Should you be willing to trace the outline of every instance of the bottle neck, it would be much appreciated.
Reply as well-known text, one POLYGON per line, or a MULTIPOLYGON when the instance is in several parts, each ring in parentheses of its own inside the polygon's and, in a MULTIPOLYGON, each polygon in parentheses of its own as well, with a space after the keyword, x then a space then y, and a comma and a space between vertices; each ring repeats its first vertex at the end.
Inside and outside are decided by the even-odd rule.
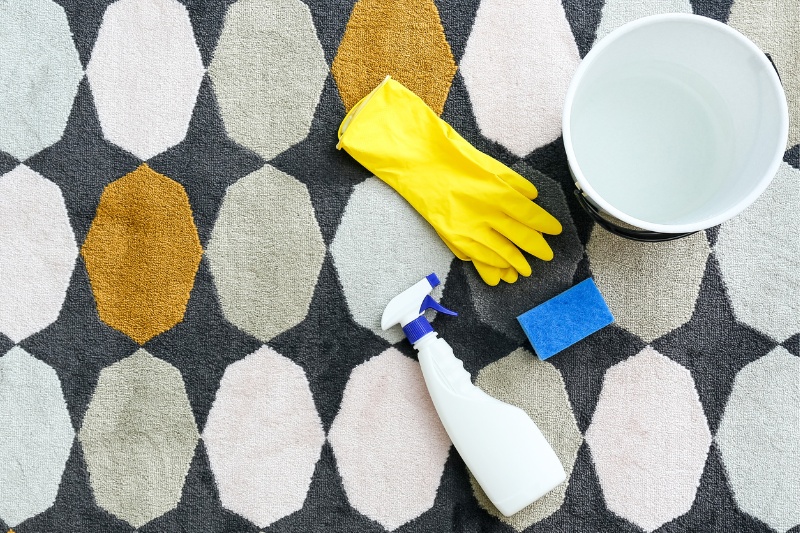
POLYGON ((425 347, 438 339, 438 335, 435 331, 431 331, 420 338, 417 342, 413 343, 413 348, 418 351, 419 351, 425 347))

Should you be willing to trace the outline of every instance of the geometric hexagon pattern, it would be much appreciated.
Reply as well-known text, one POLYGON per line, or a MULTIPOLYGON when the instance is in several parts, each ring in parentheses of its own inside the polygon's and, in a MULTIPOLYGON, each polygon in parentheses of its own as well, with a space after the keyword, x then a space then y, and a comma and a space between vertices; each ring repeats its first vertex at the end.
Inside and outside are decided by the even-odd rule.
POLYGON ((517 2, 513 0, 483 0, 480 5, 461 63, 461 69, 478 125, 487 138, 498 142, 520 157, 558 138, 561 133, 561 119, 563 103, 572 75, 580 60, 578 49, 561 2, 557 0, 544 0, 537 2, 517 2), (548 53, 539 52, 546 47, 548 53))
POLYGON ((388 185, 376 178, 372 177, 357 185, 350 198, 330 249, 351 314, 356 322, 393 343, 405 338, 398 326, 385 331, 380 328, 381 315, 385 307, 393 297, 432 272, 436 273, 443 284, 431 293, 436 299, 441 295, 454 256, 428 223, 388 185))
POLYGON ((111 183, 103 191, 97 211, 81 251, 90 278, 100 317, 104 322, 128 335, 140 345, 182 321, 202 252, 187 195, 180 184, 142 164, 138 169, 111 183))
POLYGON ((12 341, 17 342, 42 329, 57 319, 63 304, 78 252, 62 194, 58 186, 23 164, 0 177, 0 274, 0 333, 7 335, 12 341))
POLYGON ((207 255, 225 317, 236 326, 264 342, 295 326, 306 316, 325 254, 325 248, 307 188, 297 179, 267 165, 232 184, 227 190, 209 241, 207 255))
POLYGON ((800 204, 800 197, 797 192, 800 181, 800 171, 783 162, 772 183, 754 206, 721 226, 715 247, 715 253, 719 261, 737 319, 765 333, 780 342, 800 332, 800 279, 797 268, 797 262, 800 255, 800 219, 797 215, 800 204), (784 231, 774 231, 777 224, 782 224, 784 231))
POLYGON ((180 373, 172 365, 154 357, 143 349, 138 349, 134 354, 102 370, 79 433, 94 497, 100 507, 137 528, 165 513, 177 505, 195 448, 199 437, 180 373))
POLYGON ((773 351, 748 365, 738 373, 715 439, 718 444, 739 508, 782 533, 800 524, 800 506, 797 501, 800 494, 800 445, 797 440, 800 426, 800 358, 777 346, 773 351))
POLYGON ((267 159, 271 158, 303 139, 309 132, 313 116, 328 70, 323 50, 318 40, 309 8, 299 0, 277 0, 267 3, 254 0, 240 0, 228 9, 223 30, 209 70, 220 106, 226 130, 232 139, 267 159))
POLYGON ((444 34, 437 7, 432 0, 404 0, 400 1, 374 0, 358 0, 353 8, 331 69, 345 107, 348 111, 389 74, 413 91, 437 113, 441 114, 454 75, 457 69, 450 47, 444 34))
POLYGON ((107 139, 140 158, 146 160, 177 144, 185 137, 198 91, 205 71, 193 34, 192 27, 186 8, 175 0, 118 0, 107 8, 86 70, 103 132, 107 139))
POLYGON ((710 249, 703 231, 685 238, 661 243, 642 243, 619 238, 596 225, 586 248, 595 280, 617 322, 626 329, 639 336, 646 342, 650 342, 687 322, 693 314, 710 249))
POLYGON ((346 386, 339 413, 332 424, 328 437, 331 443, 349 502, 357 510, 392 531, 424 512, 433 504, 451 442, 438 417, 427 390, 419 364, 393 348, 388 349, 354 369, 346 386))
POLYGON ((0 519, 12 527, 27 519, 40 513, 53 504, 75 434, 67 410, 58 376, 50 366, 32 356, 20 347, 15 347, 0 358, 0 457, 5 458, 0 464, 0 519))
MULTIPOLYGON (((481 369, 474 383, 485 392, 500 400, 523 409, 537 425, 548 442, 554 449, 569 479, 583 438, 577 426, 563 380, 558 370, 549 363, 540 360, 530 351, 520 348, 505 357, 481 369)), ((563 504, 568 483, 562 483, 541 498, 510 517, 500 514, 471 475, 470 482, 480 505, 493 515, 521 531, 555 513, 563 504)))
POLYGON ((426 532, 698 531, 797 532, 800 353, 798 216, 800 172, 797 119, 800 28, 793 0, 510 1, 376 0, 102 0, 0 0, 0 530, 35 533, 130 531, 279 532, 426 532), (648 13, 689 10, 728 23, 753 39, 774 60, 790 105, 790 143, 773 183, 753 205, 723 225, 673 242, 657 244, 627 242, 598 227, 577 203, 560 132, 562 96, 579 59, 612 28, 648 13), (537 202, 562 223, 563 233, 545 237, 555 253, 552 261, 531 260, 532 276, 489 288, 469 264, 455 259, 430 226, 403 198, 336 147, 338 127, 350 108, 388 74, 407 84, 476 148, 512 167, 538 187, 537 202), (379 317, 390 299, 432 271, 445 283, 431 294, 459 317, 429 317, 482 389, 527 411, 551 443, 569 476, 559 487, 512 517, 501 517, 474 482, 433 410, 416 357, 399 327, 382 332, 379 317), (515 317, 587 278, 593 278, 618 321, 543 362, 536 358, 515 317))
POLYGON ((652 15, 668 13, 692 13, 692 7, 689 0, 649 0, 638 2, 627 2, 623 0, 607 0, 603 6, 601 20, 596 31, 596 42, 615 29, 627 23, 640 18, 652 15))
POLYGON ((302 508, 311 479, 325 436, 319 416, 316 411, 307 379, 300 366, 265 346, 226 369, 202 435, 219 490, 223 506, 243 516, 262 528, 302 508))
POLYGON ((766 3, 755 0, 735 0, 732 5, 728 22, 731 26, 744 34, 772 58, 781 77, 786 95, 789 111, 789 132, 788 147, 794 146, 800 143, 800 61, 798 57, 799 42, 797 36, 797 22, 800 18, 800 4, 793 0, 774 0, 766 3))
POLYGON ((0 7, 0 47, 5 53, 0 56, 0 149, 20 160, 24 160, 57 141, 61 138, 83 73, 72 38, 66 15, 63 8, 50 0, 29 0, 25 2, 4 2, 0 7))
POLYGON ((711 442, 711 436, 693 380, 687 369, 647 346, 641 353, 614 366, 606 372, 598 404, 586 435, 606 502, 611 511, 648 531, 653 531, 665 523, 686 513, 692 506, 711 442))

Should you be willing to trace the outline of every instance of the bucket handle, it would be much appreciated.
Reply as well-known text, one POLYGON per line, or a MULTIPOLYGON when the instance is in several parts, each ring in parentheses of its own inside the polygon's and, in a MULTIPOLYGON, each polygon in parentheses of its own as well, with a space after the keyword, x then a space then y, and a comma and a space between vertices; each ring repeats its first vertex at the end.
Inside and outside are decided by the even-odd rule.
POLYGON ((674 240, 688 236, 697 232, 675 233, 664 233, 645 230, 636 230, 622 227, 604 218, 601 214, 586 198, 583 192, 579 189, 575 189, 574 192, 577 199, 582 208, 587 212, 594 221, 606 230, 615 235, 631 240, 643 242, 662 242, 674 240))

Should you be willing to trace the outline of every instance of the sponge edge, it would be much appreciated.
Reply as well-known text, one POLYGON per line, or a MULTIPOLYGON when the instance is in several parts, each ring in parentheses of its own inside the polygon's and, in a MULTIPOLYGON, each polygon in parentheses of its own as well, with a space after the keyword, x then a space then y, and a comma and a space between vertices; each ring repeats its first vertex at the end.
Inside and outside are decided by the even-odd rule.
POLYGON ((614 319, 594 281, 590 278, 579 283, 575 286, 517 317, 518 320, 539 358, 543 360, 552 356, 611 323, 614 319))

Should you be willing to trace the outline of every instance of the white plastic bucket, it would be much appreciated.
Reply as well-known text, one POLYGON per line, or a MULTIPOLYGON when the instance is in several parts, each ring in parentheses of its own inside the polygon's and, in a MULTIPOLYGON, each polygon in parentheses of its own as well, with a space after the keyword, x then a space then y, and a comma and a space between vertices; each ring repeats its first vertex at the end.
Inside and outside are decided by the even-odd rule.
POLYGON ((594 205, 620 220, 648 231, 628 232, 653 237, 638 240, 665 240, 707 228, 728 220, 749 206, 768 187, 782 159, 788 136, 788 108, 780 79, 767 56, 742 34, 722 23, 700 16, 685 14, 666 14, 643 18, 620 27, 599 42, 580 63, 566 95, 563 119, 563 137, 570 168, 580 192, 579 201, 592 212, 594 205))

